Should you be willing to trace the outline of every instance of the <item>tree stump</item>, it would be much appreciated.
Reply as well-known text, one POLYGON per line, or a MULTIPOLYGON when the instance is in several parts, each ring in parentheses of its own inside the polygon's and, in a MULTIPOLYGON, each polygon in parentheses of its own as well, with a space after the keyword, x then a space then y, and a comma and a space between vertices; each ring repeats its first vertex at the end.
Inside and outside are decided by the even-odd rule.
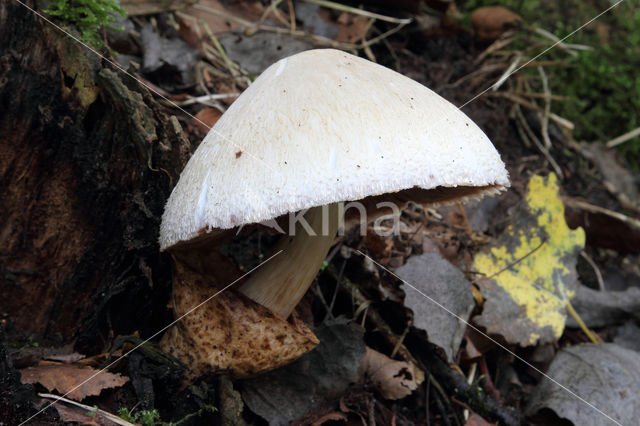
POLYGON ((171 287, 170 257, 159 253, 157 241, 160 220, 164 205, 191 150, 176 118, 163 111, 146 88, 14 1, 0 0, 0 205, 0 313, 11 330, 56 344, 75 343, 75 349, 87 353, 107 350, 113 334, 127 334, 138 330, 143 337, 153 333, 172 320, 166 307, 171 287))

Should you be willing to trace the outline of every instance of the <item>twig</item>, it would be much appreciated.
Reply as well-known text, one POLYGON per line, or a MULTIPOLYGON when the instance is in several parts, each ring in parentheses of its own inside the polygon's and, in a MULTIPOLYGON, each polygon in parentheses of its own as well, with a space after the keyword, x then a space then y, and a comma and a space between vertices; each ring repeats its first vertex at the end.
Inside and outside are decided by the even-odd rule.
POLYGON ((570 197, 561 197, 561 198, 565 205, 574 208, 584 210, 591 213, 602 214, 616 219, 622 221, 636 230, 640 231, 640 220, 628 216, 599 206, 594 205, 578 199, 570 197))
POLYGON ((198 103, 202 104, 206 104, 211 101, 230 98, 237 97, 241 94, 239 93, 223 93, 221 94, 214 94, 206 95, 195 97, 191 97, 183 101, 171 101, 170 104, 173 105, 183 106, 192 105, 198 103))
POLYGON ((221 17, 229 21, 234 22, 240 25, 250 28, 255 26, 255 24, 251 22, 235 16, 231 14, 206 6, 199 4, 194 4, 193 8, 216 16, 221 17))
POLYGON ((461 204, 463 203, 458 202, 457 204, 460 212, 463 219, 464 224, 466 228, 467 234, 468 232, 469 237, 473 237, 473 231, 471 225, 469 221, 463 205, 461 204))
MULTIPOLYGON (((540 107, 526 100, 521 97, 514 94, 510 92, 487 92, 485 96, 494 97, 501 97, 506 98, 521 105, 540 112, 544 112, 540 107)), ((570 130, 574 130, 575 126, 572 122, 559 116, 552 112, 549 116, 551 120, 564 127, 570 130)))
POLYGON ((119 425, 124 426, 136 426, 135 424, 128 422, 117 416, 106 411, 100 409, 96 407, 89 406, 57 395, 44 393, 37 393, 41 398, 54 399, 58 402, 62 402, 79 407, 92 413, 98 414, 119 425))
POLYGON ((541 131, 544 142, 547 149, 551 148, 551 141, 549 135, 548 128, 550 111, 551 107, 550 91, 548 83, 548 79, 546 74, 542 66, 537 67, 537 68, 542 80, 544 95, 545 93, 545 102, 544 113, 542 119, 541 131))
POLYGON ((514 33, 509 32, 504 34, 501 38, 497 40, 493 43, 478 56, 474 62, 474 65, 478 65, 488 56, 494 52, 501 50, 510 44, 514 41, 514 38, 510 36, 514 33))
POLYGON ((206 32, 214 46, 217 52, 222 58, 225 64, 233 76, 236 77, 238 76, 238 71, 234 67, 234 65, 227 55, 224 49, 220 43, 218 39, 214 34, 206 22, 202 21, 202 24, 206 32))
POLYGON ((376 19, 387 22, 406 25, 410 23, 414 20, 410 18, 404 19, 391 17, 367 11, 353 7, 327 0, 301 0, 307 3, 313 4, 331 9, 350 13, 376 19))
POLYGON ((621 144, 639 135, 640 135, 640 127, 639 127, 635 129, 617 137, 607 142, 606 145, 609 148, 611 148, 621 144))
POLYGON ((578 56, 577 52, 570 49, 568 45, 560 41, 560 39, 552 33, 548 31, 541 28, 536 27, 532 30, 536 33, 556 43, 558 48, 565 50, 569 54, 573 56, 578 56))
POLYGON ((295 12, 293 2, 292 0, 288 0, 288 5, 290 20, 290 28, 292 32, 296 30, 295 12))
POLYGON ((603 278, 599 268, 598 267, 594 260, 583 250, 579 253, 590 265, 593 269, 596 276, 596 277, 600 291, 605 291, 605 287, 603 278))
POLYGON ((580 317, 573 307, 570 302, 567 302, 566 307, 568 312, 576 322, 592 343, 597 344, 602 343, 601 339, 593 332, 589 329, 580 317))
MULTIPOLYGON (((418 358, 413 356, 403 343, 398 344, 399 339, 375 309, 369 309, 369 318, 372 324, 386 340, 388 344, 394 347, 398 346, 397 353, 403 360, 411 362, 423 371, 428 373, 429 382, 438 390, 438 394, 443 395, 442 401, 448 407, 439 407, 443 414, 443 420, 448 420, 445 415, 446 409, 451 410, 450 400, 446 394, 445 389, 461 398, 476 412, 490 419, 498 419, 506 425, 520 425, 518 414, 509 408, 502 407, 499 402, 483 393, 478 393, 476 386, 469 386, 464 375, 460 375, 457 371, 451 369, 447 363, 431 350, 428 350, 426 345, 420 349, 422 355, 418 358)), ((343 276, 341 289, 350 293, 356 304, 362 303, 367 305, 371 303, 356 285, 347 278, 343 276)), ((326 270, 332 276, 337 278, 337 270, 330 264, 326 270)), ((434 397, 434 401, 438 404, 440 398, 434 397)))
POLYGON ((536 146, 539 150, 545 157, 554 170, 554 171, 558 176, 559 180, 563 178, 562 170, 555 160, 550 154, 548 150, 537 137, 528 124, 519 107, 516 111, 521 123, 523 128, 527 134, 529 138, 536 146))
POLYGON ((515 95, 528 97, 533 98, 539 98, 546 99, 547 97, 552 100, 561 101, 566 101, 570 99, 569 97, 557 95, 541 93, 529 92, 512 91, 511 93, 515 94, 515 95))
POLYGON ((366 42, 363 42, 360 46, 356 46, 356 48, 365 48, 373 45, 376 44, 382 40, 397 32, 405 26, 408 24, 406 23, 400 23, 395 27, 390 30, 387 31, 376 37, 371 39, 366 42))
POLYGON ((491 90, 495 92, 513 73, 516 68, 517 68, 519 64, 522 59, 522 55, 518 52, 515 59, 511 63, 508 68, 504 71, 500 78, 493 84, 491 90))

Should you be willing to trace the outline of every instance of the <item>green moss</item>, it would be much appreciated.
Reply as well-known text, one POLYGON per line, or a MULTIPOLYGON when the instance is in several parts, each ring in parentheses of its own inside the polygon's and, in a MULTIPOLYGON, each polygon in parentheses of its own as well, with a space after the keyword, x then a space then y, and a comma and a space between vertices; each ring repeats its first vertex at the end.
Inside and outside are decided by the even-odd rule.
MULTIPOLYGON (((577 140, 598 141, 604 142, 640 126, 640 80, 637 76, 640 65, 640 0, 627 0, 571 37, 565 42, 592 46, 592 51, 580 51, 575 58, 556 48, 540 59, 566 59, 568 67, 547 67, 551 91, 556 95, 568 97, 566 102, 552 102, 552 111, 576 123, 574 135, 577 140)), ((528 25, 534 24, 550 31, 562 38, 612 5, 613 1, 599 0, 561 0, 552 2, 513 0, 471 0, 464 3, 462 10, 469 15, 476 7, 491 5, 502 5, 520 14, 528 25)), ((620 150, 636 170, 640 170, 640 136, 620 146, 620 150)), ((527 70, 534 78, 536 70, 527 70)), ((520 50, 524 47, 516 43, 520 50)))
POLYGON ((157 424, 161 424, 159 412, 155 409, 151 410, 140 410, 142 411, 131 412, 125 408, 121 408, 118 412, 118 416, 124 420, 133 423, 139 424, 143 426, 153 426, 157 424))
POLYGON ((119 17, 126 17, 126 12, 119 5, 118 0, 52 0, 49 5, 48 9, 44 10, 45 13, 55 18, 61 24, 68 27, 75 27, 80 34, 81 40, 96 47, 102 47, 103 43, 98 31, 103 27, 114 30, 120 29, 111 25, 118 21, 119 17))

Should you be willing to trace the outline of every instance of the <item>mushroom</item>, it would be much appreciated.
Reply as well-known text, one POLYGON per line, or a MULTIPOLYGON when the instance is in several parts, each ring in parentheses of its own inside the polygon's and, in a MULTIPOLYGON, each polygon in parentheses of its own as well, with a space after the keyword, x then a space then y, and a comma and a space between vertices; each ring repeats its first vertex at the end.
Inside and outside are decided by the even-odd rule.
MULTIPOLYGON (((208 371, 226 371, 236 377, 250 376, 284 365, 312 349, 319 341, 292 312, 314 279, 334 239, 346 201, 358 200, 369 220, 380 214, 379 202, 390 202, 402 209, 410 200, 425 205, 454 202, 500 192, 509 184, 507 170, 487 136, 459 109, 417 82, 377 64, 335 49, 310 50, 282 59, 265 70, 216 123, 187 164, 165 207, 160 233, 160 248, 171 252, 175 264, 173 298, 175 316, 179 316, 224 285, 211 274, 226 269, 211 249, 235 228, 296 214, 289 223, 290 231, 275 247, 283 252, 252 274, 248 279, 220 295, 180 321, 162 338, 161 347, 186 362, 193 377, 208 371)), ((347 219, 355 215, 354 209, 347 209, 347 219)))

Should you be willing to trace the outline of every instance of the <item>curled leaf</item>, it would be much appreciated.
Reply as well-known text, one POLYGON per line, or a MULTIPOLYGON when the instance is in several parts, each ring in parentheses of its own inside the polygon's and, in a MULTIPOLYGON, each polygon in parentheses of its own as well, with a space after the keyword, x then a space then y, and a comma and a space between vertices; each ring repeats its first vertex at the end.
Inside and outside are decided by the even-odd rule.
POLYGON ((403 361, 396 361, 379 352, 367 347, 365 357, 361 360, 359 374, 361 379, 368 379, 378 390, 383 397, 387 399, 394 400, 400 399, 409 395, 417 388, 416 373, 413 364, 403 361))

